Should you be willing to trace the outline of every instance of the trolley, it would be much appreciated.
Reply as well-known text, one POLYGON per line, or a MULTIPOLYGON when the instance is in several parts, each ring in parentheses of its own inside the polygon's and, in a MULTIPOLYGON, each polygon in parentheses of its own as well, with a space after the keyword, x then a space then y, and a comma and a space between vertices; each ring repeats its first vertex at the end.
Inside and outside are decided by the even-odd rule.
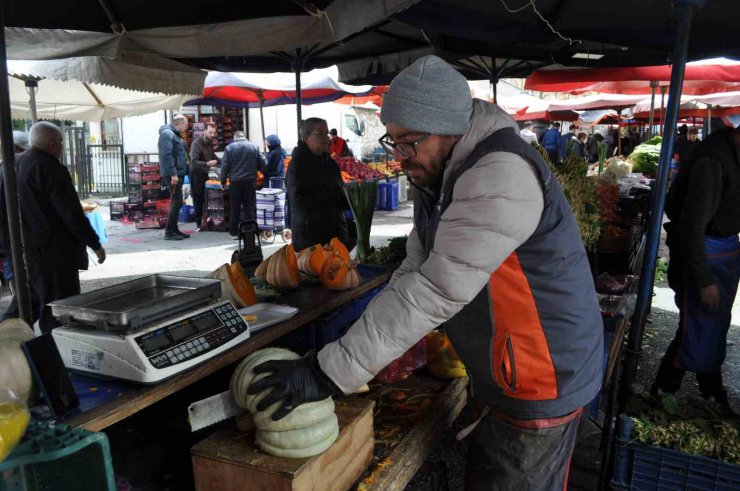
POLYGON ((256 217, 262 240, 270 243, 274 243, 276 235, 280 235, 283 241, 286 242, 290 240, 292 236, 290 229, 286 228, 287 200, 287 194, 285 188, 285 178, 274 178, 269 178, 268 187, 257 190, 257 196, 256 217))

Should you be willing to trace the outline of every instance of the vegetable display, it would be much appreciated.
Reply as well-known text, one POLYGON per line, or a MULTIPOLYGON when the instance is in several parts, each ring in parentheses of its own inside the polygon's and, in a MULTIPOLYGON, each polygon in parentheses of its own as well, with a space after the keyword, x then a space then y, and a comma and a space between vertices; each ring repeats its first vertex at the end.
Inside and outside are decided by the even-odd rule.
POLYGON ((340 171, 344 172, 354 178, 359 180, 370 179, 375 179, 384 177, 384 174, 357 160, 351 157, 343 157, 336 160, 340 171))
POLYGON ((371 254, 370 243, 370 233, 378 189, 378 185, 377 181, 364 181, 366 182, 353 183, 345 185, 345 193, 356 222, 357 238, 357 258, 361 263, 371 254))
POLYGON ((628 159, 632 164, 632 168, 634 172, 639 172, 649 177, 656 177, 659 163, 662 139, 659 135, 639 145, 638 145, 630 155, 628 159))
POLYGON ((237 405, 250 411, 253 415, 256 428, 256 442, 265 452, 279 457, 300 458, 310 457, 324 452, 334 443, 339 433, 338 421, 335 412, 335 406, 331 397, 320 401, 300 405, 283 418, 274 422, 271 416, 277 410, 281 403, 277 402, 263 411, 256 411, 257 404, 273 389, 267 389, 255 395, 248 395, 247 391, 251 383, 269 375, 265 373, 256 375, 253 368, 269 360, 291 360, 301 358, 296 353, 280 348, 266 348, 251 353, 241 361, 232 375, 230 382, 230 389, 237 405))
POLYGON ((280 288, 291 289, 297 287, 300 281, 297 258, 292 244, 287 244, 263 261, 258 267, 255 272, 255 277, 266 282, 270 285, 276 288, 280 288))
POLYGON ((355 261, 348 261, 338 256, 333 256, 324 261, 320 277, 322 284, 326 287, 333 290, 345 290, 355 288, 360 285, 361 279, 357 270, 355 261))
POLYGON ((253 305, 257 303, 256 293, 253 286, 244 273, 240 264, 237 262, 230 264, 225 264, 209 274, 209 278, 217 279, 221 281, 222 297, 230 301, 238 308, 242 308, 253 305))

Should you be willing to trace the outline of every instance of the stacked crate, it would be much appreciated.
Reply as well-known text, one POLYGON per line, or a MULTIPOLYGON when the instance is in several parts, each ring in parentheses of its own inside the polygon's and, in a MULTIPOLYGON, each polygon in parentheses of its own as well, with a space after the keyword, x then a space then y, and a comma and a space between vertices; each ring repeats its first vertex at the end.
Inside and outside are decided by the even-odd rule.
POLYGON ((129 182, 129 202, 124 205, 124 213, 130 221, 134 223, 138 229, 156 229, 165 228, 167 221, 167 213, 169 206, 169 200, 161 200, 161 179, 159 165, 155 163, 137 163, 130 166, 128 170, 129 182))

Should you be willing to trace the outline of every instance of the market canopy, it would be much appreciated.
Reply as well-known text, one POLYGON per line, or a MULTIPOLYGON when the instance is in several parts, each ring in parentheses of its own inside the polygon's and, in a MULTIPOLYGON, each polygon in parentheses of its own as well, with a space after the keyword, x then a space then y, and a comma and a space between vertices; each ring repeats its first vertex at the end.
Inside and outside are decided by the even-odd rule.
MULTIPOLYGON (((681 97, 681 103, 679 107, 679 117, 683 118, 692 117, 717 117, 730 116, 740 114, 740 92, 727 92, 702 96, 695 96, 687 95, 681 97)), ((638 119, 647 119, 649 115, 651 100, 648 98, 641 101, 632 108, 630 110, 631 115, 638 119)))
MULTIPOLYGON (((188 101, 185 105, 223 105, 241 107, 262 107, 296 103, 296 75, 291 73, 275 73, 271 74, 251 73, 233 73, 210 72, 206 78, 201 98, 188 101)), ((354 86, 342 84, 334 80, 324 72, 314 71, 301 74, 301 102, 305 105, 332 101, 347 95, 364 96, 370 94, 373 86, 354 86)))
MULTIPOLYGON (((587 92, 630 94, 650 94, 655 87, 668 87, 670 80, 672 67, 668 65, 658 66, 553 70, 537 70, 527 77, 525 88, 536 91, 580 94, 587 92)), ((724 59, 706 60, 687 64, 683 89, 684 94, 699 95, 740 90, 740 62, 724 59)))
MULTIPOLYGON (((169 95, 161 93, 151 93, 128 90, 104 85, 71 80, 63 81, 48 79, 42 79, 37 81, 38 87, 35 94, 36 110, 38 118, 96 121, 150 113, 162 109, 179 109, 188 95, 169 95)), ((31 118, 31 110, 29 104, 30 95, 24 81, 28 76, 29 71, 25 68, 23 63, 8 62, 11 111, 14 118, 31 118)))

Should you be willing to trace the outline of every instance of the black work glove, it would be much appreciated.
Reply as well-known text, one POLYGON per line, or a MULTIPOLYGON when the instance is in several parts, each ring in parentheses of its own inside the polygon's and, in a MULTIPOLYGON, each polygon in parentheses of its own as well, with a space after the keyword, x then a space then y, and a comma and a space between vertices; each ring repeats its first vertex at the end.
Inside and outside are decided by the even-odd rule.
POLYGON ((247 393, 251 395, 257 394, 268 388, 273 388, 257 405, 257 411, 263 411, 275 403, 281 401, 283 402, 272 415, 272 419, 276 421, 285 417, 294 409, 301 404, 323 400, 334 394, 341 394, 340 390, 321 369, 315 353, 310 352, 298 360, 272 360, 263 363, 254 368, 255 374, 272 372, 272 374, 250 384, 247 393))

